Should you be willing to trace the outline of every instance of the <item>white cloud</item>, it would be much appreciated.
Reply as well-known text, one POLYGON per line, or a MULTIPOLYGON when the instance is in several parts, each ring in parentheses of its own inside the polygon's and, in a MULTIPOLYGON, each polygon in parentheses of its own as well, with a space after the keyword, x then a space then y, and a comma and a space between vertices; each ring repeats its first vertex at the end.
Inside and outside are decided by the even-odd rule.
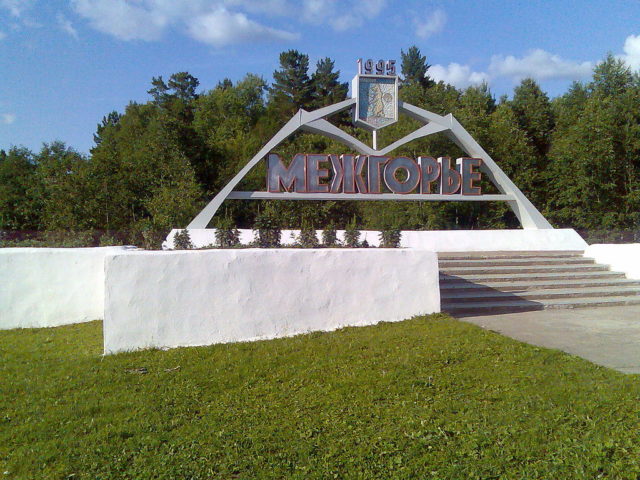
POLYGON ((335 15, 335 0, 303 0, 302 7, 301 18, 307 22, 324 22, 329 17, 335 15))
POLYGON ((447 19, 446 14, 442 9, 437 9, 423 22, 416 19, 416 35, 421 38, 426 39, 437 33, 443 31, 447 19))
POLYGON ((624 54, 617 57, 624 61, 634 70, 640 69, 640 35, 635 36, 630 34, 625 40, 623 48, 624 54))
POLYGON ((471 85, 478 85, 485 81, 489 81, 489 74, 482 72, 474 72, 469 66, 456 63, 451 63, 447 66, 437 65, 432 65, 428 71, 428 75, 437 82, 440 81, 453 85, 459 88, 465 88, 471 85))
POLYGON ((160 38, 169 20, 162 10, 158 8, 145 8, 145 6, 152 7, 155 2, 141 2, 131 3, 124 0, 72 0, 72 5, 76 13, 88 20, 93 28, 122 40, 134 40, 139 39, 149 41, 156 40, 160 38))
POLYGON ((336 31, 344 31, 362 26, 367 21, 376 18, 381 12, 387 4, 387 0, 357 0, 349 2, 334 0, 303 0, 301 4, 294 2, 289 3, 288 16, 296 16, 306 23, 323 24, 328 24, 336 31))
POLYGON ((259 1, 253 0, 224 0, 224 5, 228 8, 241 7, 245 12, 252 13, 266 14, 270 16, 287 16, 291 14, 292 8, 288 0, 263 0, 259 1))
POLYGON ((264 26, 250 20, 243 13, 232 13, 221 7, 210 13, 198 16, 188 22, 188 32, 194 39, 219 47, 230 44, 243 43, 255 41, 264 41, 277 40, 288 41, 297 39, 299 35, 293 33, 264 26))
MULTIPOLYGON (((389 0, 265 0, 69 0, 75 12, 89 22, 92 27, 122 40, 133 40, 138 39, 148 41, 158 40, 170 28, 182 29, 194 39, 216 46, 245 42, 274 40, 279 41, 290 41, 299 38, 299 34, 286 30, 278 29, 256 20, 253 16, 279 17, 320 25, 326 24, 336 31, 344 31, 359 27, 380 15, 389 0)), ((20 0, 0 0, 0 2, 15 2, 20 0)))
POLYGON ((16 115, 12 113, 3 113, 1 114, 0 115, 0 122, 7 125, 13 124, 16 118, 16 115))
POLYGON ((586 61, 580 63, 568 60, 564 60, 560 56, 552 54, 541 49, 536 49, 531 51, 523 57, 519 58, 512 56, 494 55, 491 59, 489 67, 489 72, 492 76, 511 77, 514 81, 518 81, 524 78, 530 77, 537 80, 556 79, 578 80, 586 77, 590 75, 594 66, 592 62, 586 61))
POLYGON ((353 3, 350 9, 341 4, 339 9, 346 13, 338 14, 329 18, 329 24, 337 31, 345 31, 352 28, 356 28, 362 26, 366 20, 370 20, 378 16, 382 10, 386 5, 386 0, 360 0, 353 3))
POLYGON ((34 0, 0 0, 0 6, 9 11, 10 14, 16 18, 21 17, 24 12, 31 8, 34 0))
POLYGON ((73 26, 70 20, 68 20, 63 14, 58 14, 56 18, 58 25, 60 29, 74 38, 77 39, 79 38, 76 30, 73 26))
POLYGON ((287 13, 286 0, 266 0, 266 2, 254 2, 246 0, 71 0, 75 12, 89 21, 90 25, 94 28, 122 40, 139 40, 151 41, 158 40, 171 26, 183 29, 194 39, 217 47, 231 44, 256 41, 279 40, 289 41, 298 38, 297 34, 269 27, 250 19, 245 13, 231 11, 226 5, 252 12, 267 13, 271 15, 283 15, 287 13))
MULTIPOLYGON (((435 65, 430 68, 429 75, 437 81, 442 80, 455 86, 461 88, 482 83, 484 81, 488 82, 499 77, 508 78, 515 82, 529 77, 539 81, 551 79, 579 80, 589 76, 594 66, 593 62, 577 62, 563 59, 559 56, 552 54, 541 49, 534 49, 522 57, 495 55, 491 57, 487 72, 475 72, 467 65, 452 63, 445 67, 441 65, 435 65)), ((638 58, 640 61, 640 37, 638 37, 638 58)))

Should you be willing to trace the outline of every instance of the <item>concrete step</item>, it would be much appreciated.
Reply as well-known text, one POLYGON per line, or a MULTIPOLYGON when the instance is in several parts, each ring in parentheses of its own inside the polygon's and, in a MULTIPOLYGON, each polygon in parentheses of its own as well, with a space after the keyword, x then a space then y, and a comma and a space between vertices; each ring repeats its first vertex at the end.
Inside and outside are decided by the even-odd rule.
POLYGON ((529 274, 569 272, 574 272, 579 273, 595 271, 604 271, 608 270, 608 266, 596 264, 586 265, 581 265, 561 264, 563 265, 523 266, 488 266, 440 268, 441 274, 461 276, 482 274, 483 275, 501 274, 510 276, 516 274, 529 274))
POLYGON ((442 293, 474 291, 493 290, 519 292, 538 289, 554 289, 569 288, 618 286, 623 287, 640 286, 640 280, 634 280, 616 277, 612 278, 606 277, 602 278, 570 280, 566 279, 561 281, 553 280, 531 281, 499 282, 473 283, 457 277, 452 279, 440 280, 442 293))
POLYGON ((500 251, 490 252, 484 251, 482 252, 444 252, 438 253, 438 258, 445 260, 481 259, 508 258, 544 257, 580 257, 585 253, 582 251, 500 251))
POLYGON ((520 299, 533 300, 550 300, 562 298, 572 298, 579 299, 593 297, 633 296, 640 295, 640 287, 624 287, 616 286, 614 287, 598 287, 576 288, 554 289, 538 289, 515 293, 495 290, 491 291, 446 293, 441 296, 443 308, 447 306, 457 306, 458 304, 478 302, 499 302, 507 299, 507 301, 520 299))
POLYGON ((448 282, 469 282, 478 283, 495 282, 506 283, 524 281, 558 281, 571 280, 594 279, 610 279, 617 278, 624 279, 626 274, 619 272, 613 272, 606 269, 601 271, 562 272, 556 273, 536 273, 488 274, 458 275, 440 274, 440 280, 441 284, 448 282))
POLYGON ((444 270, 454 267, 481 267, 504 266, 527 266, 550 265, 591 265, 595 263, 592 258, 584 257, 529 257, 515 258, 503 257, 505 258, 481 259, 460 259, 456 260, 446 259, 439 259, 439 269, 444 270))
POLYGON ((493 303, 489 302, 481 302, 467 303, 447 306, 441 309, 445 312, 459 316, 475 316, 492 314, 507 313, 548 309, 558 309, 581 308, 604 306, 640 305, 640 296, 611 296, 609 297, 595 297, 572 299, 542 300, 534 301, 522 299, 518 300, 497 302, 493 303))

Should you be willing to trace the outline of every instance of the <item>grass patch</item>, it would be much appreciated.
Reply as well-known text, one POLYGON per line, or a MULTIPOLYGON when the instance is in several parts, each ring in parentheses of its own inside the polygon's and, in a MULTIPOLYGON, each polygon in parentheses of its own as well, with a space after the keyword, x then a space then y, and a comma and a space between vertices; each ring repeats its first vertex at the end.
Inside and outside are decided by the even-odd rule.
POLYGON ((133 353, 102 357, 101 322, 47 329, 0 331, 0 478, 107 479, 400 478, 457 478, 640 479, 640 376, 624 375, 556 351, 529 346, 438 314, 402 322, 261 342, 133 353))

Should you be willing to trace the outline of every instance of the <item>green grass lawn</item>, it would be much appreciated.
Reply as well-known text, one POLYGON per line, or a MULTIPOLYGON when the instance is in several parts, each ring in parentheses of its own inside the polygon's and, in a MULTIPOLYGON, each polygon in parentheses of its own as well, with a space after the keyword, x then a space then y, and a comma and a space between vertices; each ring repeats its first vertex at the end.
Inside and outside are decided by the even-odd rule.
POLYGON ((101 322, 47 329, 0 331, 0 478, 111 479, 395 478, 640 479, 640 376, 621 374, 560 352, 532 347, 438 314, 402 322, 260 342, 102 356, 101 322))

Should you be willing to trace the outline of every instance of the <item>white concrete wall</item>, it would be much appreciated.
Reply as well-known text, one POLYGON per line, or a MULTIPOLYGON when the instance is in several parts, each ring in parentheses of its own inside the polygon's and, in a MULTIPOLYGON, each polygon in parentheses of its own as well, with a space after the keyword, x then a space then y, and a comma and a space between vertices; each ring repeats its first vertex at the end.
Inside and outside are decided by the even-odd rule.
MULTIPOLYGON (((436 231, 402 231, 401 246, 405 248, 422 249, 438 252, 473 251, 515 251, 538 250, 584 250, 588 245, 573 229, 519 230, 458 230, 436 231)), ((189 231, 193 245, 200 248, 210 244, 215 244, 215 229, 193 229, 189 231)), ((361 241, 366 239, 370 246, 379 246, 379 231, 362 231, 361 241)), ((282 230, 282 245, 289 245, 295 242, 292 235, 298 235, 300 230, 282 230)), ((254 240, 252 230, 240 229, 241 242, 246 245, 254 240)), ((162 248, 173 248, 173 239, 175 234, 180 231, 176 229, 171 232, 164 243, 162 248)), ((338 239, 343 240, 344 231, 340 230, 338 234, 338 239)), ((322 230, 317 230, 317 236, 320 241, 322 230)))
POLYGON ((31 327, 48 327, 100 319, 104 317, 104 260, 106 255, 124 251, 128 247, 104 247, 100 248, 0 248, 0 329, 31 327))
POLYGON ((584 256, 592 258, 598 263, 610 265, 611 270, 625 273, 629 279, 640 279, 640 244, 595 244, 589 246, 585 251, 584 256))
POLYGON ((275 338, 315 331, 327 331, 346 326, 368 325, 383 321, 399 321, 415 315, 439 312, 440 306, 437 257, 433 252, 413 250, 382 249, 244 249, 164 252, 134 252, 109 255, 106 260, 106 285, 104 335, 106 353, 154 347, 176 347, 275 338))

